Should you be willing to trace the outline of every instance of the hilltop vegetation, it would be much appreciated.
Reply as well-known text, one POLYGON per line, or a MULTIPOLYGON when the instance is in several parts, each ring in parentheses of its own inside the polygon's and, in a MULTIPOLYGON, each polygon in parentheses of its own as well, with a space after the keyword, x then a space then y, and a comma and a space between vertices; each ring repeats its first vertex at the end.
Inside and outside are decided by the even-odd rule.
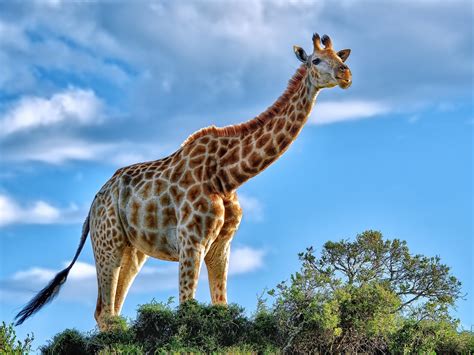
MULTIPOLYGON (((472 333, 458 330, 459 322, 449 316, 449 310, 461 296, 461 284, 438 258, 411 254, 405 242, 398 240, 385 240, 379 232, 365 231, 352 242, 346 240, 326 243, 317 257, 311 247, 299 255, 302 264, 301 270, 268 292, 267 299, 259 297, 256 311, 250 318, 239 305, 232 304, 226 307, 208 305, 190 301, 174 308, 168 303, 154 302, 139 306, 136 319, 127 321, 121 318, 111 319, 112 331, 101 333, 94 331, 82 333, 70 328, 58 334, 39 350, 44 354, 101 354, 116 353, 137 354, 171 352, 186 352, 331 353, 354 352, 377 353, 470 353, 474 352, 474 337, 472 333)), ((2 333, 4 344, 11 334, 2 333)), ((17 353, 28 351, 24 346, 17 353)), ((0 352, 6 348, 0 345, 0 352)))

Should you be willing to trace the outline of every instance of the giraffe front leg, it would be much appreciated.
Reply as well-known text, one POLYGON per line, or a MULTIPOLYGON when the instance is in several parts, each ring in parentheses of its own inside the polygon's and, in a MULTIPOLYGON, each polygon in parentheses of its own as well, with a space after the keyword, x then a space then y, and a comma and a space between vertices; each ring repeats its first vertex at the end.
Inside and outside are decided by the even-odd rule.
POLYGON ((188 245, 180 249, 179 258, 179 298, 181 303, 194 298, 196 291, 201 267, 204 254, 204 247, 197 247, 188 245))
POLYGON ((193 204, 193 209, 191 215, 188 209, 182 209, 181 214, 180 227, 178 227, 179 259, 179 275, 180 303, 195 297, 202 262, 207 251, 211 247, 211 243, 216 240, 224 223, 224 205, 223 201, 219 196, 213 195, 207 195, 195 200, 193 204))
POLYGON ((205 258, 206 265, 208 271, 209 285, 212 302, 214 304, 227 304, 227 277, 230 252, 230 240, 225 240, 223 241, 217 241, 213 243, 205 258))
POLYGON ((218 236, 209 249, 205 257, 205 260, 208 271, 209 284, 212 302, 214 304, 227 304, 227 278, 229 263, 231 241, 240 223, 242 215, 242 210, 238 202, 235 192, 230 198, 224 201, 225 217, 224 223, 218 236))

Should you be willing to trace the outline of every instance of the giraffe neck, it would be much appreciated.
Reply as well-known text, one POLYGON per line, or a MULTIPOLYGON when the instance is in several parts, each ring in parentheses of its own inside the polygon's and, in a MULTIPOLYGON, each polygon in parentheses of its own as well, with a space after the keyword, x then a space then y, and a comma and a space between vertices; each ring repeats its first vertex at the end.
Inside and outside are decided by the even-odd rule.
POLYGON ((296 138, 309 117, 319 90, 310 83, 309 74, 304 65, 299 68, 290 81, 287 88, 277 101, 264 112, 255 118, 240 125, 230 126, 223 129, 234 137, 226 135, 218 136, 219 146, 225 148, 218 150, 216 158, 218 168, 215 184, 218 190, 224 193, 230 193, 249 179, 257 175, 279 158, 296 138))

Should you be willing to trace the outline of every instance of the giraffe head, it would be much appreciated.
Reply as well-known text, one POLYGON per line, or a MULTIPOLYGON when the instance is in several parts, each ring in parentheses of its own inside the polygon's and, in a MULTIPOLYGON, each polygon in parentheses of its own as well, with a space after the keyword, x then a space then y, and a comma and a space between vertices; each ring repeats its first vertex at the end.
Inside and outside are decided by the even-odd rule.
POLYGON ((310 55, 306 54, 305 50, 297 45, 293 47, 297 58, 308 66, 311 84, 318 88, 327 88, 339 85, 342 89, 346 89, 352 84, 352 75, 348 66, 344 63, 350 55, 351 49, 344 49, 336 52, 333 48, 331 39, 326 34, 321 38, 316 32, 312 37, 313 43, 313 53, 310 55))

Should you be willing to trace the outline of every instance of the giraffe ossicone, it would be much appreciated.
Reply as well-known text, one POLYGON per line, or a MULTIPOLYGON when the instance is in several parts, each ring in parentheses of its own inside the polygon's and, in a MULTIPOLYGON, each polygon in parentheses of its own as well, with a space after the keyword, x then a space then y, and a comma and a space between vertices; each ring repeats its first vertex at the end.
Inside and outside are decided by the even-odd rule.
POLYGON ((57 275, 48 285, 33 298, 17 316, 18 325, 48 302, 56 295, 81 251, 87 236, 90 231, 97 272, 98 293, 95 317, 100 329, 106 329, 108 317, 119 315, 129 288, 148 257, 179 262, 179 302, 194 298, 202 262, 206 263, 212 302, 216 304, 227 304, 227 278, 231 241, 240 224, 242 213, 236 191, 238 187, 262 171, 281 156, 296 138, 309 117, 317 95, 321 89, 337 86, 347 88, 351 85, 352 75, 345 62, 351 51, 347 49, 335 52, 329 37, 313 34, 313 52, 309 55, 300 47, 294 46, 296 57, 303 63, 290 80, 287 89, 267 110, 247 122, 220 128, 212 126, 200 130, 191 135, 176 152, 160 160, 136 164, 119 169, 96 195, 85 222, 79 247, 71 264, 57 275))

